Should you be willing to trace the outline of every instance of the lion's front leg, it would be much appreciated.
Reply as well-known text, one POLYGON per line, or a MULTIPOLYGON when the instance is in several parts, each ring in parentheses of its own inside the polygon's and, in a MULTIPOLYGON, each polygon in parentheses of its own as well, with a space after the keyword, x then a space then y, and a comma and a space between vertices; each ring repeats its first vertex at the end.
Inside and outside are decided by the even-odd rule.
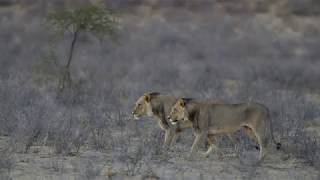
POLYGON ((194 154, 196 150, 198 150, 199 145, 206 136, 206 134, 204 133, 200 133, 202 134, 196 134, 196 135, 195 139, 191 148, 191 154, 194 154))
POLYGON ((174 146, 172 145, 176 144, 178 137, 179 139, 180 132, 175 132, 173 136, 171 141, 170 146, 174 146))
POLYGON ((207 140, 209 144, 209 148, 208 149, 206 152, 202 153, 205 157, 208 157, 213 150, 216 149, 217 149, 216 142, 217 144, 217 140, 215 136, 216 135, 208 135, 207 140))
POLYGON ((168 129, 166 130, 165 131, 165 135, 164 146, 165 148, 169 148, 172 143, 173 138, 175 135, 174 130, 172 129, 168 129))
POLYGON ((171 142, 170 146, 174 145, 177 141, 181 133, 184 129, 184 128, 180 126, 180 123, 178 123, 176 128, 173 130, 175 131, 171 142))
POLYGON ((158 120, 158 125, 159 125, 161 129, 165 131, 165 137, 163 147, 166 149, 170 146, 172 139, 174 135, 174 130, 171 128, 170 127, 166 122, 167 121, 163 118, 159 117, 158 120))

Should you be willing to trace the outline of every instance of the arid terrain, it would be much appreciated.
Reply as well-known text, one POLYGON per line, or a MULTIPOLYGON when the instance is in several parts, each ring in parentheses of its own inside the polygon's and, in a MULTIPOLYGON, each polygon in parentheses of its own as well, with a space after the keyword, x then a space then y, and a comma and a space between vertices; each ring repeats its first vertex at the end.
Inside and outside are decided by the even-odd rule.
POLYGON ((187 180, 204 179, 277 179, 316 180, 320 179, 320 41, 320 3, 316 0, 289 0, 269 1, 247 0, 241 1, 223 0, 107 0, 103 1, 87 0, 32 0, 28 1, 10 0, 0 0, 0 180, 22 180, 143 179, 187 180), (189 152, 194 138, 192 129, 183 132, 177 143, 167 151, 163 146, 164 134, 152 118, 145 117, 135 121, 131 114, 135 102, 144 92, 159 92, 163 94, 185 97, 220 99, 228 103, 235 103, 253 101, 263 104, 269 108, 275 136, 283 145, 279 151, 271 146, 266 157, 261 163, 257 163, 258 152, 253 143, 241 129, 233 135, 240 141, 236 146, 228 137, 219 136, 218 145, 224 155, 214 152, 207 158, 200 156, 189 158, 189 152), (70 85, 61 90, 61 79, 68 56, 73 35, 67 30, 58 37, 53 28, 47 23, 49 12, 97 5, 112 8, 116 18, 115 35, 102 37, 86 32, 80 32, 74 50, 70 69, 70 85))

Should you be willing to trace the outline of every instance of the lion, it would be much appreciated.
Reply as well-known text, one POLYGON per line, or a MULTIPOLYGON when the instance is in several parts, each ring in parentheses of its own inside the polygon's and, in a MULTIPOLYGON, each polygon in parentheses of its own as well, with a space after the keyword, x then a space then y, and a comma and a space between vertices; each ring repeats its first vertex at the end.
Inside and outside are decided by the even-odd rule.
MULTIPOLYGON (((167 118, 167 116, 170 112, 171 108, 177 100, 179 98, 160 94, 157 92, 150 93, 146 93, 139 97, 136 102, 132 112, 133 117, 137 120, 144 116, 154 117, 156 120, 159 126, 165 133, 164 146, 170 147, 175 143, 181 132, 185 131, 187 129, 192 127, 192 123, 188 121, 181 122, 177 123, 170 123, 167 118)), ((224 103, 220 100, 209 100, 213 103, 224 103)))
POLYGON ((188 121, 192 123, 195 135, 195 139, 191 148, 191 154, 193 154, 198 147, 200 142, 204 139, 208 140, 210 146, 208 150, 204 155, 208 155, 212 150, 217 148, 215 144, 215 136, 223 134, 231 134, 242 128, 249 129, 251 133, 246 133, 253 139, 257 141, 259 146, 259 160, 265 156, 264 151, 268 144, 267 127, 267 123, 269 123, 270 132, 272 140, 276 145, 278 150, 282 144, 276 142, 272 130, 272 125, 270 121, 268 108, 261 104, 252 102, 236 104, 223 104, 209 103, 186 98, 179 98, 173 106, 169 115, 168 118, 171 123, 175 123, 188 121))
POLYGON ((164 146, 169 147, 173 144, 174 144, 179 134, 187 128, 191 128, 192 126, 191 122, 172 123, 176 125, 171 125, 167 119, 167 115, 168 115, 173 104, 176 102, 177 98, 171 96, 161 95, 161 94, 157 92, 153 92, 151 93, 146 93, 139 97, 135 104, 135 106, 132 112, 133 117, 137 120, 144 116, 153 117, 155 118, 160 128, 164 131, 165 131, 165 135, 164 146))

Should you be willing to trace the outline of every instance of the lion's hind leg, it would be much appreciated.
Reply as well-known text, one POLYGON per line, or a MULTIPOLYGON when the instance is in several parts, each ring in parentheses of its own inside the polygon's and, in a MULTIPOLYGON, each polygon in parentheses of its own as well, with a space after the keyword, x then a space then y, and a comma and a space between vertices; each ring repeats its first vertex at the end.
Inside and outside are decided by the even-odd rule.
POLYGON ((249 127, 251 129, 255 136, 258 142, 259 146, 259 151, 260 149, 259 155, 259 159, 262 160, 265 155, 266 146, 265 125, 264 121, 261 122, 254 127, 252 126, 246 126, 249 127))
MULTIPOLYGON (((247 126, 243 126, 243 127, 245 134, 248 134, 246 135, 250 137, 249 138, 253 141, 255 141, 253 142, 259 145, 258 139, 257 138, 255 134, 251 128, 247 126)), ((255 146, 256 149, 259 150, 259 146, 255 146)))

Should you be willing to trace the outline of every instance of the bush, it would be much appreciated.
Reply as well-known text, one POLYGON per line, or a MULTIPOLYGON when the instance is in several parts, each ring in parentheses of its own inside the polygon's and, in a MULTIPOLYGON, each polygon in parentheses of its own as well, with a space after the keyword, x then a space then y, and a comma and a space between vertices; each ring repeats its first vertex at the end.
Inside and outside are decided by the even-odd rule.
POLYGON ((0 178, 3 179, 11 179, 10 176, 11 172, 13 169, 15 165, 15 159, 14 161, 12 150, 8 147, 3 147, 5 148, 0 148, 0 178))
POLYGON ((320 167, 320 151, 319 153, 320 143, 318 137, 314 136, 311 135, 304 132, 300 132, 299 134, 294 137, 295 138, 294 149, 294 154, 298 157, 302 159, 308 164, 312 166, 314 166, 318 168, 320 167))

